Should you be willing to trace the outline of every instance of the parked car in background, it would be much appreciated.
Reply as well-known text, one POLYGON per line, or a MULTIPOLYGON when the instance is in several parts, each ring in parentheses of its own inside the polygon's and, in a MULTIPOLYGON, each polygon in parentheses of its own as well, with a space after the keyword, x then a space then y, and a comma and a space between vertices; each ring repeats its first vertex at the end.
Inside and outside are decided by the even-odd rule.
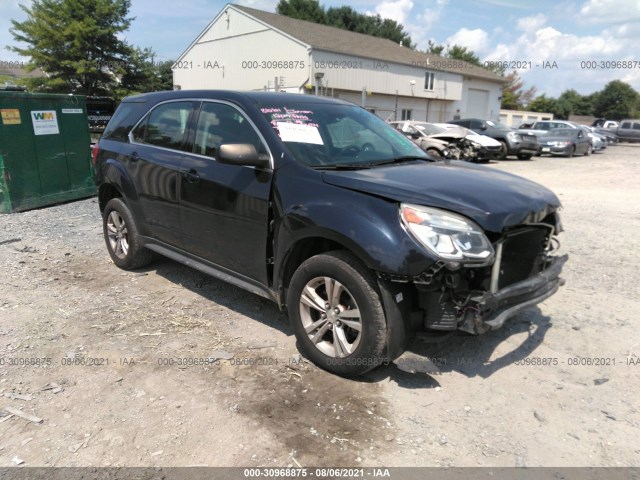
POLYGON ((595 132, 605 137, 608 144, 611 145, 618 143, 617 129, 620 123, 616 121, 599 118, 594 120, 590 126, 594 129, 595 132))
POLYGON ((116 106, 115 100, 109 97, 97 96, 87 96, 86 101, 89 129, 91 133, 102 133, 115 112, 116 106))
POLYGON ((617 135, 620 141, 636 142, 640 141, 640 119, 631 119, 627 120, 622 120, 617 130, 617 135))
POLYGON ((446 135, 452 135, 452 134, 464 136, 464 138, 473 143, 474 147, 474 151, 470 153, 475 161, 484 162, 501 157, 502 148, 502 144, 498 141, 488 136, 479 134, 473 131, 459 125, 442 123, 433 123, 434 127, 442 129, 442 133, 434 135, 437 138, 446 135))
POLYGON ((522 160, 530 159, 538 150, 538 145, 536 136, 521 132, 517 132, 510 128, 499 123, 488 120, 474 119, 451 120, 449 123, 459 125, 467 128, 477 133, 493 138, 501 143, 501 152, 499 158, 504 159, 508 155, 515 155, 522 160))
POLYGON ((595 128, 589 126, 583 125, 579 125, 579 128, 583 130, 591 140, 592 152, 600 152, 606 149, 608 143, 607 138, 603 135, 597 132, 595 128))
POLYGON ((460 140, 464 139, 464 135, 460 134, 454 134, 439 138, 431 136, 444 132, 443 130, 427 122, 405 121, 393 121, 388 123, 413 141, 423 150, 435 158, 459 159, 463 158, 462 151, 464 147, 460 144, 460 140))
POLYGON ((576 154, 590 155, 592 150, 591 141, 586 132, 579 128, 556 128, 547 132, 546 134, 539 137, 540 154, 547 154, 561 156, 571 157, 576 154))
POLYGON ((570 121, 556 120, 545 120, 541 121, 525 122, 518 127, 518 131, 522 133, 526 133, 537 136, 544 135, 549 131, 555 129, 578 128, 578 125, 570 121))
POLYGON ((618 128, 619 126, 619 122, 611 120, 601 119, 603 118, 598 118, 593 121, 591 125, 592 127, 597 128, 609 129, 614 130, 618 128))
POLYGON ((340 375, 358 375, 399 357, 415 337, 457 331, 479 334, 501 327, 511 316, 553 295, 563 283, 560 274, 568 255, 557 255, 560 201, 552 191, 525 178, 461 161, 436 162, 406 137, 374 115, 351 103, 322 97, 281 93, 184 90, 139 95, 123 99, 93 152, 104 238, 110 258, 121 269, 132 270, 151 263, 153 251, 264 297, 286 310, 302 353, 320 367, 340 375), (364 137, 374 139, 366 148, 358 146, 364 137))

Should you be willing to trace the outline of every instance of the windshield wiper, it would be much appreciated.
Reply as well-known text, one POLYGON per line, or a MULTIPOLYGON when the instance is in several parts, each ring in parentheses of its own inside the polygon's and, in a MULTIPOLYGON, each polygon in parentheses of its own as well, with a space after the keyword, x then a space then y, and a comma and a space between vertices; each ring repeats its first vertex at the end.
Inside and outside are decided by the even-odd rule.
POLYGON ((371 168, 372 165, 368 163, 358 163, 354 164, 348 164, 326 165, 318 165, 310 166, 310 168, 318 170, 355 170, 366 169, 371 168))
POLYGON ((368 164, 373 167, 392 164, 401 163, 414 160, 429 161, 429 162, 434 161, 427 157, 411 156, 400 156, 394 158, 373 163, 368 164))

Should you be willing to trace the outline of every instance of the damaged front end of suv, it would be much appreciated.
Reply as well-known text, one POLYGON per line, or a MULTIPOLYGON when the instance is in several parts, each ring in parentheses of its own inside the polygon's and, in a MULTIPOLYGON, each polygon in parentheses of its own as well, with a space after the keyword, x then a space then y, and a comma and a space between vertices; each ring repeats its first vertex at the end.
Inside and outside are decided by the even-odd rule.
POLYGON ((422 328, 426 331, 447 331, 460 330, 473 334, 482 334, 489 330, 500 328, 506 320, 522 309, 540 302, 553 295, 564 282, 559 276, 563 265, 568 259, 568 255, 554 256, 559 247, 558 234, 562 227, 556 212, 550 213, 538 221, 519 225, 508 229, 500 235, 488 235, 472 221, 456 214, 426 207, 403 204, 400 210, 401 219, 408 233, 440 259, 424 272, 411 280, 416 289, 419 308, 424 312, 422 328))

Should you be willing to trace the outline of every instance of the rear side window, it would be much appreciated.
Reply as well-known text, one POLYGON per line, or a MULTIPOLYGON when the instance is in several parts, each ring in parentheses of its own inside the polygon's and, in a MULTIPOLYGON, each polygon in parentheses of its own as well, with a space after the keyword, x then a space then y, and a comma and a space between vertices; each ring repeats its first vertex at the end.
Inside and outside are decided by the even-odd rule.
POLYGON ((194 153, 215 158, 220 144, 253 144, 258 153, 267 153, 261 139, 247 119, 236 109, 228 105, 219 103, 204 102, 199 114, 193 151, 194 153))
POLYGON ((633 125, 633 129, 636 130, 640 130, 640 123, 634 123, 633 125))
POLYGON ((631 127, 631 123, 629 122, 623 122, 620 127, 620 128, 625 129, 630 129, 631 127))
POLYGON ((129 132, 136 120, 139 116, 132 115, 140 106, 140 104, 125 102, 127 103, 121 103, 109 122, 103 134, 103 138, 108 138, 114 140, 126 140, 129 132))
POLYGON ((188 125, 188 121, 192 111, 193 102, 172 102, 160 105, 153 109, 141 123, 137 126, 133 132, 133 139, 137 142, 167 148, 181 150, 183 147, 188 125))

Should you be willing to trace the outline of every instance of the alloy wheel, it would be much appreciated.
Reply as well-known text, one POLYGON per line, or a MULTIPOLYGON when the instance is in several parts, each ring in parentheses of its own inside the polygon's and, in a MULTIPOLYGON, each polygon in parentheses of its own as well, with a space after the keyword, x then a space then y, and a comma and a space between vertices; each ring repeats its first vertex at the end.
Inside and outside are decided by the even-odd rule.
POLYGON ((111 249, 118 258, 123 259, 127 256, 129 249, 128 229, 125 221, 118 211, 112 210, 109 214, 107 221, 107 232, 109 244, 111 249))
POLYGON ((353 353, 359 345, 362 334, 362 323, 360 310, 353 296, 346 287, 336 280, 330 277, 315 277, 305 285, 300 298, 300 316, 304 330, 315 347, 327 356, 335 358, 343 358, 353 353))

